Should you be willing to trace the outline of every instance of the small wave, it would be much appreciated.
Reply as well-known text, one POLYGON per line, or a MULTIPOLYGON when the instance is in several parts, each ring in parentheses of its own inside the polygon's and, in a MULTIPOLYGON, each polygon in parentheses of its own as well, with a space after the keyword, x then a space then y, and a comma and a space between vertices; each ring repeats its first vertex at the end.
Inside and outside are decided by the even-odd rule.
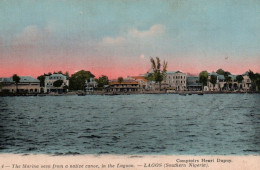
POLYGON ((91 136, 80 136, 77 138, 101 138, 101 136, 93 135, 89 135, 91 136))

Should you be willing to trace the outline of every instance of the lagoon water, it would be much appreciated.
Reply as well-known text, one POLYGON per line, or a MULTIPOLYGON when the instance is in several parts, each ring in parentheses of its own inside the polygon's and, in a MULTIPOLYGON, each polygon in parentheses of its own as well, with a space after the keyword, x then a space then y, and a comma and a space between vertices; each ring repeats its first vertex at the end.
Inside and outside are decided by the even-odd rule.
POLYGON ((38 153, 63 155, 64 154, 138 154, 193 155, 260 155, 260 94, 207 94, 202 96, 193 94, 193 95, 182 96, 175 94, 147 95, 126 95, 106 96, 98 95, 76 96, 13 97, 0 97, 0 153, 21 153, 25 154, 38 153))

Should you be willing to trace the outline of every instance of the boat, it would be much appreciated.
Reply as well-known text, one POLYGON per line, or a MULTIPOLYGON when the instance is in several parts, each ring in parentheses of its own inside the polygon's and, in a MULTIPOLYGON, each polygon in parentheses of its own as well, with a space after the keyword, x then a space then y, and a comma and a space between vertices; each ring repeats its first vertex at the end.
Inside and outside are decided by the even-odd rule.
POLYGON ((185 93, 179 93, 179 95, 183 96, 187 96, 186 95, 185 93))
POLYGON ((83 93, 79 93, 76 95, 81 96, 85 96, 87 94, 83 93))
POLYGON ((202 93, 198 93, 198 95, 205 95, 202 93))

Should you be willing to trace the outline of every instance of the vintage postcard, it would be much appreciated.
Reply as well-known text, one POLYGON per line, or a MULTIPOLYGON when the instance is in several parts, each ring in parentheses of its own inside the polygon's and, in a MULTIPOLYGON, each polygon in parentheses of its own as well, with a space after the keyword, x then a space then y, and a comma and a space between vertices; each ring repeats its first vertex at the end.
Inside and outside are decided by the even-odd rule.
POLYGON ((24 170, 35 169, 39 170, 88 169, 223 169, 260 169, 260 95, 259 91, 260 83, 260 0, 254 0, 95 0, 0 0, 0 170, 24 170))

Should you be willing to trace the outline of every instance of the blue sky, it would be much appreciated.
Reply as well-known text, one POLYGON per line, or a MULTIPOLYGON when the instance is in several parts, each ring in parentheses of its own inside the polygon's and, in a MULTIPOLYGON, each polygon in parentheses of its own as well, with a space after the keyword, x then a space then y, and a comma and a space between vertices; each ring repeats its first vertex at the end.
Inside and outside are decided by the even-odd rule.
POLYGON ((168 61, 168 70, 182 70, 188 72, 197 73, 203 70, 213 71, 221 67, 232 72, 241 73, 249 69, 260 72, 260 50, 260 1, 256 0, 243 1, 239 0, 174 0, 170 1, 162 0, 112 0, 108 1, 102 0, 91 1, 77 0, 72 1, 66 0, 22 0, 0 0, 0 61, 3 66, 0 70, 0 75, 8 75, 18 71, 24 74, 29 74, 26 69, 30 64, 41 65, 37 72, 46 72, 50 69, 58 69, 72 72, 82 69, 88 69, 100 74, 101 70, 110 70, 109 75, 114 76, 125 76, 144 72, 150 67, 149 58, 157 56, 168 61), (53 65, 53 61, 60 63, 53 65), (20 70, 17 70, 18 65, 20 70))

